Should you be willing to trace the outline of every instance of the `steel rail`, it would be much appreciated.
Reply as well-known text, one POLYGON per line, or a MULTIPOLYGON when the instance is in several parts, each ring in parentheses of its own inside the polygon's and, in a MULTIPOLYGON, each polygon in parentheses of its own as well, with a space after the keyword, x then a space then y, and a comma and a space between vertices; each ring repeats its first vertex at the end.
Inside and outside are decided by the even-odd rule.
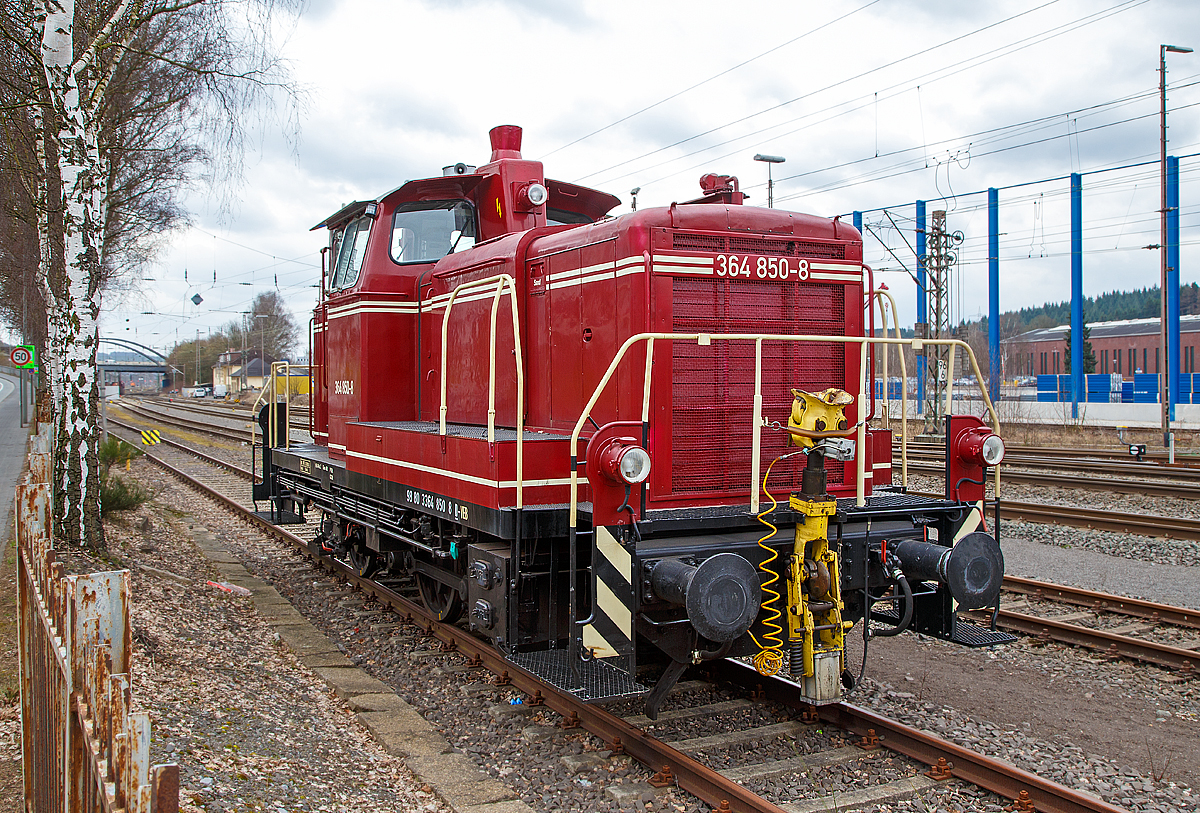
MULTIPOLYGON (((1057 620, 1001 609, 996 618, 997 626, 1039 638, 1052 640, 1103 652, 1189 673, 1200 671, 1200 652, 1157 642, 1125 636, 1100 629, 1095 629, 1057 620)), ((970 612, 965 615, 985 622, 991 619, 991 612, 983 613, 970 612)))
MULTIPOLYGON (((1126 446, 1114 448, 1082 447, 1060 447, 1013 444, 1006 443, 1006 455, 1116 461, 1130 461, 1131 457, 1126 446)), ((1169 451, 1149 447, 1143 457, 1142 465, 1152 466, 1161 469, 1184 469, 1200 467, 1200 454, 1176 451, 1176 463, 1172 466, 1169 462, 1169 451)), ((942 453, 943 444, 923 444, 926 448, 937 448, 938 453, 942 453)), ((910 455, 914 448, 921 450, 922 444, 911 444, 910 455)))
MULTIPOLYGON (((1091 447, 1074 448, 1070 447, 1045 447, 1021 445, 1007 447, 1012 451, 1023 455, 1057 457, 1061 458, 1129 461, 1131 457, 1126 446, 1110 449, 1091 447)), ((1173 466, 1169 462, 1169 452, 1165 450, 1149 448, 1143 457, 1143 465, 1155 466, 1159 468, 1190 468, 1200 466, 1200 454, 1176 452, 1176 461, 1173 466)))
MULTIPOLYGON (((211 464, 228 470, 249 481, 253 481, 253 474, 249 471, 234 464, 211 456, 169 438, 162 437, 160 443, 180 450, 197 457, 211 464)), ((113 418, 108 418, 109 423, 131 431, 140 433, 142 430, 138 427, 113 418)), ((132 443, 130 444, 144 453, 146 451, 132 443)))
POLYGON ((1180 607, 1098 592, 1072 586, 1046 582, 1022 577, 1004 576, 1003 589, 1039 599, 1051 600, 1106 612, 1113 612, 1150 621, 1184 627, 1200 628, 1200 610, 1180 607))
MULTIPOLYGON (((135 400, 137 404, 156 406, 166 406, 188 412, 236 420, 254 421, 254 409, 238 405, 232 405, 223 407, 201 403, 194 403, 183 399, 164 402, 161 398, 138 398, 129 400, 135 400)), ((289 423, 289 428, 308 433, 310 426, 307 418, 302 419, 298 418, 289 423)), ((293 406, 289 408, 293 414, 299 416, 308 414, 307 408, 293 406)), ((127 399, 122 398, 122 404, 127 399)))
MULTIPOLYGON (((1177 483, 1158 481, 1137 481, 1124 479, 1096 478, 1072 475, 1014 470, 1005 465, 1003 475, 1006 483, 1050 487, 1073 488, 1097 491, 1185 499, 1200 499, 1200 484, 1177 483)), ((910 454, 908 472, 941 477, 945 471, 944 463, 934 464, 923 462, 914 462, 910 454)), ((899 464, 893 461, 893 469, 899 464)))
POLYGON ((212 435, 237 438, 248 442, 252 440, 252 433, 235 427, 217 427, 210 423, 205 423, 176 416, 167 415, 130 404, 122 404, 121 408, 147 419, 212 435))
MULTIPOLYGON (((1168 479, 1177 482, 1200 482, 1200 468, 1183 466, 1172 467, 1153 463, 1130 460, 1092 460, 1080 458, 1049 457, 1016 455, 1006 451, 1003 466, 1003 476, 1010 477, 1020 473, 1013 468, 1041 470, 1045 469, 1075 471, 1086 471, 1109 474, 1119 477, 1134 477, 1152 480, 1168 479)), ((944 466, 944 452, 914 451, 910 448, 908 458, 919 463, 944 466)))
MULTIPOLYGON (((1056 504, 1047 504, 1000 500, 1002 519, 1011 520, 1015 519, 1044 524, 1050 524, 1149 536, 1200 541, 1200 521, 1189 519, 1140 514, 1121 514, 1106 510, 1056 504)), ((909 491, 915 496, 940 498, 940 495, 917 491, 909 491)))
MULTIPOLYGON (((815 707, 821 719, 867 738, 873 733, 884 747, 931 766, 937 766, 942 759, 949 764, 952 776, 1011 799, 1018 799, 1023 791, 1027 793, 1039 813, 1119 813, 1123 810, 1098 798, 1069 788, 994 758, 975 752, 934 735, 889 719, 867 709, 844 702, 815 707)), ((711 663, 708 670, 739 685, 755 684, 766 697, 803 712, 814 708, 798 700, 794 684, 780 678, 759 675, 753 668, 737 661, 724 660, 711 663)))
POLYGON ((1032 522, 1064 525, 1117 532, 1196 541, 1200 541, 1200 521, 1181 518, 1154 515, 1120 514, 1111 511, 1070 506, 1032 503, 1002 500, 1000 504, 1003 518, 1011 520, 1016 519, 1032 522))

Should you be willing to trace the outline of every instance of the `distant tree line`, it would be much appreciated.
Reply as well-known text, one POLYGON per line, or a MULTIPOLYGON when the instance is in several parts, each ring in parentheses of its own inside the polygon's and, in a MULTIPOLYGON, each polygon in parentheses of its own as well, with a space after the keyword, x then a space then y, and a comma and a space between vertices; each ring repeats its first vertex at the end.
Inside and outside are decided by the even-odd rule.
MULTIPOLYGON (((1160 312, 1161 302, 1160 288, 1155 286, 1127 292, 1108 292, 1095 297, 1085 297, 1083 308, 1089 322, 1093 323, 1158 317, 1160 312)), ((1071 321, 1071 302, 1048 303, 1038 307, 1025 308, 1015 312, 1020 328, 1018 332, 1067 324, 1071 321)), ((1200 284, 1180 285, 1180 314, 1200 314, 1200 284)))
MULTIPOLYGON (((1108 292, 1096 297, 1085 297, 1083 308, 1085 324, 1104 322, 1159 317, 1161 302, 1159 290, 1156 286, 1128 292, 1108 292)), ((1067 325, 1071 322, 1071 302, 1060 302, 1001 313, 1001 339, 1008 339, 1028 331, 1067 325)), ((1180 286, 1180 313, 1187 315, 1200 314, 1200 284, 1192 283, 1180 286)), ((979 320, 962 322, 957 329, 963 335, 981 331, 986 337, 988 328, 988 316, 982 316, 979 320)))

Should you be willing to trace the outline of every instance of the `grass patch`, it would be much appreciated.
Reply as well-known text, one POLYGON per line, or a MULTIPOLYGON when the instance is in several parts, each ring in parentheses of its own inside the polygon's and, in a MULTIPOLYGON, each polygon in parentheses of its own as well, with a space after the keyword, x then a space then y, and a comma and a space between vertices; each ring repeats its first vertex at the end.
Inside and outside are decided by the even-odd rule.
POLYGON ((114 512, 136 509, 152 499, 153 495, 140 484, 132 480, 124 479, 111 472, 112 466, 124 464, 127 468, 130 461, 142 456, 142 450, 111 435, 107 440, 99 446, 98 452, 101 469, 101 515, 106 518, 114 512))
POLYGON ((153 495, 136 481, 128 481, 115 474, 108 474, 102 478, 100 499, 101 503, 101 515, 107 517, 113 512, 131 510, 139 507, 152 499, 153 495))

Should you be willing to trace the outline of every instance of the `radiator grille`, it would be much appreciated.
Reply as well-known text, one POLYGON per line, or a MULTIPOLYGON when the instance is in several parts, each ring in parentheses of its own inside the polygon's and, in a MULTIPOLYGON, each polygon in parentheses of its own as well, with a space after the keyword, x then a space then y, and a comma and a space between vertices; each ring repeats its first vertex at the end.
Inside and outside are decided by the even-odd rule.
POLYGON ((672 235, 672 248, 676 250, 769 255, 802 257, 816 259, 845 260, 846 243, 827 243, 755 236, 721 235, 710 235, 675 231, 672 235))
POLYGON ((799 242, 797 246, 797 253, 802 256, 818 259, 826 259, 841 260, 845 259, 846 243, 827 243, 799 242))
POLYGON ((673 248, 678 250, 699 251, 718 253, 725 252, 725 240, 723 236, 714 236, 698 234, 675 232, 673 236, 673 248))
POLYGON ((730 235, 727 239, 729 251, 735 253, 768 254, 791 256, 795 254, 795 242, 776 240, 758 237, 742 237, 730 235))
MULTIPOLYGON (((673 342, 672 416, 673 422, 671 493, 678 496, 708 494, 748 495, 751 465, 754 364, 754 342, 715 342, 708 347, 686 342, 673 342)), ((675 278, 673 328, 677 332, 805 334, 842 335, 845 330, 845 291, 844 286, 675 278)), ((785 421, 792 402, 791 387, 812 391, 845 386, 845 349, 840 343, 765 342, 763 349, 763 385, 764 413, 772 420, 785 421)), ((804 459, 800 456, 776 464, 769 485, 773 494, 784 495, 799 488, 804 459)), ((767 430, 762 434, 761 471, 786 449, 786 433, 767 430)), ((827 462, 829 484, 844 482, 844 464, 827 462)))

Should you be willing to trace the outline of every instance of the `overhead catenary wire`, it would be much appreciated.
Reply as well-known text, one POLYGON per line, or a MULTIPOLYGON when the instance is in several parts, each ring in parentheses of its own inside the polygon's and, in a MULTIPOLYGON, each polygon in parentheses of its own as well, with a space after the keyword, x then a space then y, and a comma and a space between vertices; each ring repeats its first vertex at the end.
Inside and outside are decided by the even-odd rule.
POLYGON ((673 93, 640 109, 581 136, 544 154, 543 159, 582 142, 707 84, 810 36, 847 19, 877 4, 880 0, 870 0, 867 3, 828 22, 809 30, 804 33, 734 65, 684 89, 673 93))
MULTIPOLYGON (((583 175, 577 181, 586 180, 661 153, 719 131, 903 63, 996 27, 1053 4, 1056 0, 1052 1, 979 28, 839 81, 687 137, 602 169, 583 175)), ((1073 21, 985 53, 968 58, 888 87, 885 91, 904 86, 906 92, 913 89, 912 84, 929 83, 936 76, 944 77, 963 70, 963 65, 973 62, 974 67, 1061 35, 1143 4, 1150 0, 1123 0, 1115 6, 1086 15, 1073 21)), ((680 160, 766 132, 763 130, 709 146, 670 161, 680 160)), ((841 102, 800 118, 827 112, 850 103, 841 102)), ((873 94, 867 94, 862 104, 857 109, 867 106, 873 98, 873 94)), ((617 182, 633 173, 626 173, 604 182, 617 182)), ((658 182, 662 178, 642 183, 646 186, 658 182)), ((785 124, 772 125, 768 130, 785 124)))

